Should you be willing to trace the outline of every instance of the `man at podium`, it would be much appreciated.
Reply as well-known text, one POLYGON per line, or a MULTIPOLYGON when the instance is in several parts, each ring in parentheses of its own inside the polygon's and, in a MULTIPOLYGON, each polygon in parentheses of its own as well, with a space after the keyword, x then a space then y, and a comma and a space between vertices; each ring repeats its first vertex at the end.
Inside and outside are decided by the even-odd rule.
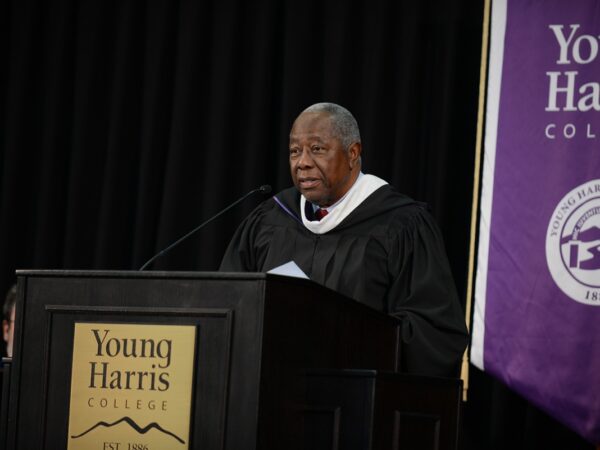
POLYGON ((425 206, 398 192, 381 178, 361 173, 361 141, 357 121, 347 109, 333 103, 318 103, 304 110, 293 123, 289 141, 289 162, 294 187, 286 189, 259 205, 239 226, 222 260, 220 270, 265 272, 292 261, 311 279, 356 300, 400 319, 402 326, 403 354, 400 369, 410 373, 445 376, 457 376, 461 357, 468 339, 465 323, 447 260, 441 234, 425 206))

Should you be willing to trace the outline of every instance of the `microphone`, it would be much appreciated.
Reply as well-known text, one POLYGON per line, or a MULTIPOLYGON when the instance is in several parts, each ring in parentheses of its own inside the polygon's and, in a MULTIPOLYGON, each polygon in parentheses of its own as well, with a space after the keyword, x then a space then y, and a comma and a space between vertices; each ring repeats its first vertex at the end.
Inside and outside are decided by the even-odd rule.
POLYGON ((140 271, 144 270, 153 262, 157 259, 171 250, 176 246, 208 224, 244 200, 254 194, 259 192, 264 195, 270 193, 272 189, 270 185, 264 185, 252 190, 221 211, 204 222, 158 253, 141 266, 140 271))

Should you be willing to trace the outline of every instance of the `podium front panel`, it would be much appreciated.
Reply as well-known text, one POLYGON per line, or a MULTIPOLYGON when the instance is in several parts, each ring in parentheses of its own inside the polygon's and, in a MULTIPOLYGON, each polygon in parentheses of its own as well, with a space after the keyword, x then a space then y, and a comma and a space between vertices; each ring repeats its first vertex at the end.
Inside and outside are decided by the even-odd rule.
MULTIPOLYGON (((196 327, 196 354, 189 444, 181 448, 243 448, 242 440, 255 441, 260 371, 260 320, 255 316, 261 312, 260 282, 255 279, 243 280, 203 279, 201 283, 181 276, 157 279, 143 276, 138 278, 64 274, 19 276, 23 301, 19 306, 14 368, 11 388, 18 393, 9 412, 13 429, 9 431, 9 443, 19 448, 66 449, 74 332, 76 323, 176 325, 190 325, 196 327), (229 445, 225 445, 226 426, 230 428, 229 445), (233 348, 244 349, 234 355, 233 348)), ((134 443, 144 446, 145 438, 159 431, 151 430, 134 443)), ((174 439, 172 449, 180 448, 180 443, 174 439)), ((149 424, 137 424, 142 428, 149 424)))

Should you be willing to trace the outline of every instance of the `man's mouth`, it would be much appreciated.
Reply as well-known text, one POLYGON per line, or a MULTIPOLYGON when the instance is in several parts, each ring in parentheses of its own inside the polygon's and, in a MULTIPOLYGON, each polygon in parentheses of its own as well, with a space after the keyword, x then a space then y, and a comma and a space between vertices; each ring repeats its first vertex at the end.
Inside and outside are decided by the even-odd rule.
POLYGON ((316 187, 320 182, 319 178, 302 177, 298 179, 298 183, 300 188, 303 189, 310 189, 316 187))

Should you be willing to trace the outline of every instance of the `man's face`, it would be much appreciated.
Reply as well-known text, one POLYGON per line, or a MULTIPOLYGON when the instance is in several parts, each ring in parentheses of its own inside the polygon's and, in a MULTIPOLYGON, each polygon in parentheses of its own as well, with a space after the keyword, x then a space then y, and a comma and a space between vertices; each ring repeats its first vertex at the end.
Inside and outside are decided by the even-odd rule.
POLYGON ((350 189, 358 174, 358 158, 360 154, 360 143, 352 144, 349 149, 345 149, 339 139, 335 137, 333 132, 328 114, 319 112, 302 113, 296 120, 290 133, 289 156, 291 174, 294 184, 307 200, 322 207, 330 206, 338 200, 350 189))
POLYGON ((15 311, 14 305, 11 312, 10 322, 6 320, 3 320, 3 337, 6 343, 6 349, 8 358, 12 356, 14 329, 15 311))

